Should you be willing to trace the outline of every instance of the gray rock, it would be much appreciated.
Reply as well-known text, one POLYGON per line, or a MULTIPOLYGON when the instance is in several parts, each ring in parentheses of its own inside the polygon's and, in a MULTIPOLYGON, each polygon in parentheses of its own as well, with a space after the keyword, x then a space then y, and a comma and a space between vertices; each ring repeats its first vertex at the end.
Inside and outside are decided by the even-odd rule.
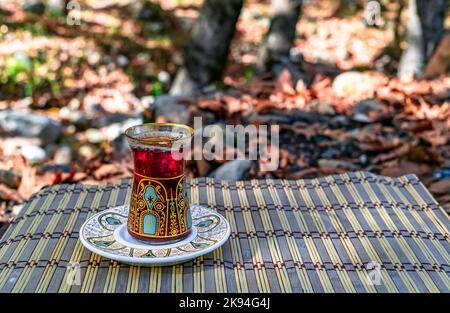
POLYGON ((104 133, 107 140, 109 141, 113 141, 122 135, 123 135, 126 130, 130 127, 142 124, 143 122, 143 118, 139 117, 137 118, 130 118, 123 121, 119 123, 113 123, 106 127, 102 128, 103 133, 104 133))
POLYGON ((25 145, 34 145, 41 146, 43 141, 39 138, 34 138, 18 137, 14 136, 14 137, 7 138, 3 138, 3 147, 2 145, 3 154, 6 156, 14 155, 17 151, 20 151, 20 148, 25 145))
POLYGON ((336 76, 332 84, 332 88, 336 95, 342 97, 351 97, 358 96, 364 94, 370 94, 374 92, 374 88, 373 80, 367 74, 360 72, 353 71, 349 71, 340 74, 336 76))
POLYGON ((190 95, 197 95, 201 94, 201 89, 198 85, 190 76, 187 69, 185 67, 181 67, 178 71, 171 86, 169 93, 173 96, 190 95))
POLYGON ((317 100, 313 100, 311 104, 312 109, 315 111, 316 111, 321 114, 328 114, 333 115, 336 113, 334 109, 329 103, 322 101, 317 100))
POLYGON ((373 111, 381 112, 383 108, 383 106, 381 103, 374 99, 366 99, 368 100, 363 100, 358 102, 353 109, 353 112, 357 112, 367 114, 373 111))
POLYGON ((45 172, 55 172, 70 173, 70 165, 64 164, 47 164, 42 167, 42 171, 45 172))
POLYGON ((69 145, 66 145, 59 147, 56 151, 54 155, 54 160, 55 164, 60 165, 69 165, 72 160, 72 150, 70 146, 69 145))
POLYGON ((362 123, 370 123, 373 121, 366 115, 361 113, 357 113, 352 116, 352 120, 362 123))
POLYGON ((110 125, 116 123, 120 123, 124 125, 127 125, 136 121, 141 121, 142 124, 143 118, 143 114, 141 113, 134 114, 114 113, 109 113, 105 113, 97 114, 90 116, 88 114, 89 124, 90 128, 102 128, 110 125))
POLYGON ((368 155, 362 154, 361 154, 359 158, 359 161, 363 164, 367 164, 369 160, 367 156, 368 155))
POLYGON ((2 133, 15 136, 29 137, 40 138, 45 143, 54 142, 60 135, 62 131, 62 126, 60 122, 41 115, 37 115, 20 111, 7 109, 7 110, 0 111, 0 134, 2 133))
POLYGON ((79 146, 78 153, 79 155, 87 160, 89 160, 93 159, 98 156, 101 152, 101 150, 97 147, 93 145, 87 144, 85 144, 80 147, 79 146))
POLYGON ((157 98, 150 108, 156 121, 161 121, 178 123, 183 124, 189 124, 192 118, 191 113, 186 105, 182 104, 181 101, 182 97, 176 96, 165 95, 157 98))
POLYGON ((150 109, 153 104, 155 101, 155 97, 151 95, 146 96, 142 97, 141 97, 137 103, 138 103, 139 107, 145 109, 145 110, 150 109))
POLYGON ((40 0, 25 0, 24 2, 23 0, 22 8, 24 11, 29 12, 35 14, 42 15, 45 11, 46 8, 44 3, 40 0))
POLYGON ((264 124, 288 124, 300 121, 308 123, 321 122, 326 122, 329 120, 329 116, 322 115, 314 111, 310 112, 302 110, 292 109, 294 110, 285 110, 273 109, 265 113, 258 114, 260 113, 253 112, 248 119, 249 122, 254 124, 257 121, 264 124))
POLYGON ((165 71, 162 71, 158 73, 157 77, 160 82, 165 83, 165 84, 170 82, 170 75, 169 73, 165 71))
POLYGON ((319 167, 322 168, 339 168, 351 170, 357 170, 359 169, 358 166, 357 166, 350 162, 340 160, 328 159, 319 159, 318 162, 319 167))
POLYGON ((303 55, 300 50, 300 49, 296 47, 292 47, 289 51, 289 58, 291 62, 298 63, 302 62, 304 59, 303 55))
POLYGON ((118 155, 124 155, 130 151, 129 145, 127 139, 126 140, 125 136, 119 136, 112 141, 111 144, 114 150, 114 153, 118 155))
POLYGON ((334 126, 335 127, 344 127, 349 125, 350 123, 349 118, 348 118, 344 115, 338 115, 334 117, 330 120, 330 125, 334 126))
POLYGON ((38 146, 34 145, 24 145, 26 146, 22 146, 20 150, 23 157, 27 160, 32 163, 38 163, 43 161, 46 157, 47 156, 45 150, 38 146))
POLYGON ((124 67, 128 65, 129 64, 129 60, 126 56, 122 55, 119 55, 117 58, 117 64, 122 67, 124 67))
POLYGON ((63 117, 66 119, 70 122, 70 124, 74 126, 78 129, 85 129, 89 128, 90 125, 92 120, 87 117, 86 115, 79 111, 69 111, 71 112, 67 114, 63 117))
POLYGON ((147 24, 147 26, 148 30, 153 33, 159 33, 163 31, 165 27, 164 23, 158 22, 151 22, 147 24))
POLYGON ((222 165, 214 171, 212 175, 214 179, 219 181, 222 180, 234 181, 237 180, 245 179, 249 171, 253 161, 249 160, 234 160, 227 162, 222 165))
POLYGON ((48 7, 50 11, 56 11, 60 12, 64 11, 65 7, 64 9, 65 1, 63 0, 47 0, 47 7, 48 7))
POLYGON ((18 188, 20 184, 21 180, 21 176, 16 170, 12 169, 7 170, 3 169, 0 169, 0 183, 2 183, 12 188, 18 188))
POLYGON ((104 137, 104 136, 100 130, 93 128, 89 128, 91 129, 86 130, 86 135, 88 142, 95 144, 103 142, 105 138, 104 137))
POLYGON ((261 114, 254 112, 250 115, 249 120, 249 122, 253 123, 256 121, 260 122, 264 124, 287 124, 291 123, 291 117, 287 116, 288 115, 272 114, 266 114, 268 113, 261 114))
POLYGON ((352 119, 359 122, 364 123, 370 123, 376 121, 376 116, 382 113, 383 107, 381 103, 373 99, 367 99, 357 103, 352 110, 352 119))
POLYGON ((86 116, 88 116, 90 118, 96 117, 102 115, 108 114, 108 112, 104 109, 102 105, 98 103, 93 103, 89 105, 85 108, 86 116))

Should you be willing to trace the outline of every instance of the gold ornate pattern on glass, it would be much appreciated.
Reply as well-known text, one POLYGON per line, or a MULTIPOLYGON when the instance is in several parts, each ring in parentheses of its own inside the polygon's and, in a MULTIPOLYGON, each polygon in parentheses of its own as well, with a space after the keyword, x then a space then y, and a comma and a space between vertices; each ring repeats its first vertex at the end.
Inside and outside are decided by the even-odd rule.
POLYGON ((158 239, 169 238, 186 235, 189 231, 192 222, 189 213, 189 206, 187 200, 184 175, 170 178, 156 178, 148 177, 135 173, 135 177, 140 178, 135 180, 132 193, 130 215, 128 221, 128 228, 130 232, 141 237, 158 239))
POLYGON ((218 213, 206 207, 195 205, 191 205, 192 223, 192 230, 190 235, 184 239, 178 242, 170 244, 165 244, 151 245, 133 238, 128 234, 127 225, 127 216, 129 212, 129 205, 123 205, 98 213, 87 220, 83 225, 80 231, 80 240, 89 250, 105 257, 127 263, 150 265, 165 265, 174 264, 186 261, 209 252, 221 246, 228 238, 230 234, 230 226, 224 217, 218 213))

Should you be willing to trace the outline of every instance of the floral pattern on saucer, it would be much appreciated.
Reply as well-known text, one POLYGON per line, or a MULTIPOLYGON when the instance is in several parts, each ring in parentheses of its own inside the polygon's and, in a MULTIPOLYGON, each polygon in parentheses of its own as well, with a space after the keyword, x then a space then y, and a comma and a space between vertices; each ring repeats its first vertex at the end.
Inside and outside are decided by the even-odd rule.
POLYGON ((147 245, 141 241, 140 248, 124 244, 123 240, 116 238, 120 232, 115 231, 119 227, 126 227, 129 205, 123 205, 103 211, 89 218, 82 226, 80 232, 80 239, 84 246, 91 251, 105 257, 122 262, 134 264, 149 265, 166 265, 184 262, 210 252, 219 247, 227 240, 230 234, 230 226, 224 217, 218 213, 206 207, 195 205, 190 206, 195 234, 179 242, 165 245, 147 245))

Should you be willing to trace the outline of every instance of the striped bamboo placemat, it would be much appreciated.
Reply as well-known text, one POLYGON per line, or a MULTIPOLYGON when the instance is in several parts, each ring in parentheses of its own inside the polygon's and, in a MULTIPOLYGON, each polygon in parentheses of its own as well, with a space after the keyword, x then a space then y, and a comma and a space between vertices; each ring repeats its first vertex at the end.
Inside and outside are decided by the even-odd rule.
POLYGON ((77 238, 79 230, 85 219, 97 212, 127 202, 130 194, 130 180, 124 180, 120 184, 95 186, 83 185, 58 185, 45 189, 31 197, 0 241, 0 292, 450 292, 450 252, 449 218, 414 174, 394 179, 361 172, 357 172, 308 180, 257 180, 233 182, 218 182, 208 178, 192 179, 189 185, 192 203, 210 206, 225 216, 232 227, 231 237, 223 247, 207 255, 181 265, 151 268, 126 265, 103 258, 86 250, 77 238), (79 284, 69 284, 67 278, 70 266, 79 268, 79 284))

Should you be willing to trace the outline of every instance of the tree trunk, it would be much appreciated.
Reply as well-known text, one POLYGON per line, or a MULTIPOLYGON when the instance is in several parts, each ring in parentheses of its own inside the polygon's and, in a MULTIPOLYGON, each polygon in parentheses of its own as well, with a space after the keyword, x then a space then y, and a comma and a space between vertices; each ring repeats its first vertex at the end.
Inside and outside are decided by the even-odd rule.
POLYGON ((439 45, 434 54, 431 58, 426 67, 424 73, 425 78, 432 78, 445 73, 448 71, 450 64, 450 31, 447 32, 443 37, 439 45))
POLYGON ((185 59, 184 64, 178 72, 170 91, 170 94, 177 95, 183 95, 196 94, 200 93, 202 89, 214 81, 220 79, 224 71, 231 42, 234 35, 238 18, 243 4, 243 0, 205 0, 192 33, 192 38, 185 52, 185 59))
POLYGON ((415 75, 422 76, 424 67, 435 51, 444 33, 444 21, 448 4, 447 0, 409 0, 408 14, 407 37, 408 48, 403 53, 401 58, 398 72, 399 76, 410 76, 415 75))
POLYGON ((302 0, 272 0, 272 15, 270 27, 266 36, 265 41, 259 52, 258 66, 262 69, 266 70, 271 69, 274 64, 281 63, 282 60, 289 57, 289 52, 294 42, 296 34, 296 28, 297 22, 301 13, 302 0))

